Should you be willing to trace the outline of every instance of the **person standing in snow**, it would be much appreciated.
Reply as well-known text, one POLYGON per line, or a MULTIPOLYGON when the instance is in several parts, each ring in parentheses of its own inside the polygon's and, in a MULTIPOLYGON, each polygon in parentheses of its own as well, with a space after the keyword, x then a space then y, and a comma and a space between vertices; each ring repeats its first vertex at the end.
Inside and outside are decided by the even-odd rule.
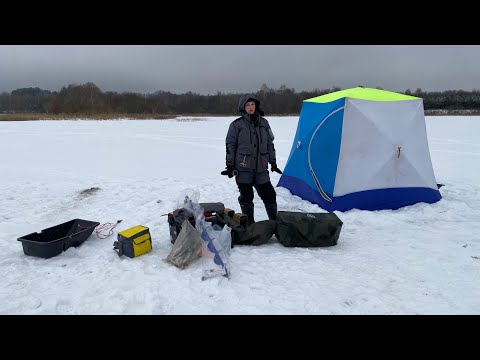
POLYGON ((271 183, 268 168, 270 162, 272 172, 283 173, 276 165, 276 152, 274 146, 274 136, 268 121, 263 117, 264 113, 260 108, 260 102, 254 94, 247 94, 240 97, 238 110, 242 115, 230 124, 226 137, 226 169, 220 173, 231 178, 235 176, 240 195, 238 199, 242 213, 248 216, 248 224, 254 224, 254 206, 253 202, 254 196, 253 187, 263 201, 269 220, 277 220, 277 210, 276 193, 271 183))

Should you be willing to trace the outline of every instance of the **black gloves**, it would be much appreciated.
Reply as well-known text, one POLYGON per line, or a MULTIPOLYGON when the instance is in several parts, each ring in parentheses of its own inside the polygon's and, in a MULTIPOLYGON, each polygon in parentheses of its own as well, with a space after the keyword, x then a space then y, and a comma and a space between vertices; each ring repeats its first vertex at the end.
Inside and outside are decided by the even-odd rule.
MULTIPOLYGON (((221 175, 225 175, 231 178, 234 176, 236 176, 238 172, 234 168, 232 165, 228 165, 227 167, 226 165, 226 170, 222 171, 221 174, 221 175)), ((271 163, 271 171, 274 172, 274 171, 280 174, 282 174, 282 172, 277 166, 275 163, 271 163)))
POLYGON ((278 168, 276 163, 271 163, 271 172, 275 172, 274 171, 280 174, 282 174, 282 171, 278 168))
POLYGON ((228 165, 225 170, 221 172, 221 175, 226 175, 230 178, 232 178, 235 174, 236 176, 236 171, 235 171, 233 166, 229 165, 228 165))

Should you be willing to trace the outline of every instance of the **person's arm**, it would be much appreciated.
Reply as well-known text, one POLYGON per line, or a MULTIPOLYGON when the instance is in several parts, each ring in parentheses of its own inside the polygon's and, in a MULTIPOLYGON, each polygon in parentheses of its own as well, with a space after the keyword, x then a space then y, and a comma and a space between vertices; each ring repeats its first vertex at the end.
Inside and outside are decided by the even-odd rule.
POLYGON ((231 178, 236 175, 236 171, 234 167, 235 163, 235 157, 237 146, 238 134, 234 124, 231 123, 227 133, 225 142, 226 144, 226 169, 220 173, 221 175, 225 175, 231 178))
POLYGON ((274 146, 274 142, 275 136, 274 138, 273 132, 269 124, 267 123, 268 124, 267 129, 268 136, 267 143, 267 148, 269 155, 269 162, 272 164, 276 164, 276 151, 274 146))
POLYGON ((274 142, 273 142, 275 138, 273 134, 273 132, 269 124, 268 123, 267 133, 268 131, 268 136, 267 147, 269 155, 269 160, 271 167, 271 171, 274 172, 274 171, 282 175, 282 171, 277 167, 276 158, 276 151, 274 146, 274 142))
POLYGON ((227 133, 225 142, 226 146, 226 167, 230 166, 234 167, 235 165, 235 157, 237 146, 238 139, 238 135, 237 130, 234 124, 235 123, 231 123, 227 133))

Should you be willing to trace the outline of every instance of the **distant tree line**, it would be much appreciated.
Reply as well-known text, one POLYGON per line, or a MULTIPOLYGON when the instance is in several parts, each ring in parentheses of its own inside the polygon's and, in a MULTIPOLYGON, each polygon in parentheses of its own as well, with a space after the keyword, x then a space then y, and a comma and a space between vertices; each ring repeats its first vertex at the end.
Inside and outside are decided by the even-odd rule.
MULTIPOLYGON (((181 115, 196 114, 221 115, 238 115, 238 101, 241 93, 226 93, 218 92, 214 95, 201 95, 197 93, 189 92, 182 94, 176 94, 165 91, 158 91, 148 94, 143 94, 131 92, 103 92, 93 83, 89 82, 84 84, 71 84, 62 88, 59 92, 45 90, 35 87, 14 90, 10 93, 6 92, 0 93, 0 113, 39 113, 62 114, 163 114, 181 115)), ((342 89, 335 87, 331 89, 318 89, 298 92, 283 85, 278 89, 273 89, 264 84, 255 94, 259 99, 266 114, 271 115, 299 115, 303 100, 342 89)), ((420 89, 413 91, 406 89, 405 94, 423 98, 425 110, 465 110, 480 111, 480 91, 448 90, 440 92, 425 92, 420 89)))

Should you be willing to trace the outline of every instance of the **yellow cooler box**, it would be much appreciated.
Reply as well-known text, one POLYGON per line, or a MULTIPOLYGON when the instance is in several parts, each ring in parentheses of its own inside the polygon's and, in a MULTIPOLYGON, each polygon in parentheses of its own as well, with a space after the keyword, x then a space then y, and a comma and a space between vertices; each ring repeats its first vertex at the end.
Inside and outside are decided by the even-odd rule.
POLYGON ((115 250, 119 256, 125 255, 131 258, 139 256, 148 252, 152 249, 152 242, 150 233, 149 228, 141 225, 138 225, 122 231, 118 233, 117 238, 113 245, 115 250))

